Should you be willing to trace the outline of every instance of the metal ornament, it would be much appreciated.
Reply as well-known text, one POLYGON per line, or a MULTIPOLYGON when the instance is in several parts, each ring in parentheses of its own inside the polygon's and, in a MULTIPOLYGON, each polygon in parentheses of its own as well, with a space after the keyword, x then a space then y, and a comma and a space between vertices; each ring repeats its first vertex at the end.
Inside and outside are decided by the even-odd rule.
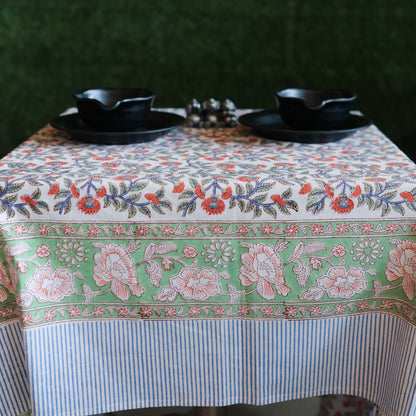
POLYGON ((189 127, 210 128, 215 127, 233 127, 237 126, 236 108, 235 104, 231 100, 227 99, 220 103, 217 99, 212 98, 205 100, 201 104, 194 98, 186 105, 185 109, 187 117, 186 118, 186 125, 189 127))

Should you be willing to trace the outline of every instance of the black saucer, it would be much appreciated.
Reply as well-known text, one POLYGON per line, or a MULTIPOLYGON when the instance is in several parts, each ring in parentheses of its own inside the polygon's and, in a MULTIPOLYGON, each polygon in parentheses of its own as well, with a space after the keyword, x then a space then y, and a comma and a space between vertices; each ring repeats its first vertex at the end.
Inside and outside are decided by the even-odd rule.
POLYGON ((346 137, 359 130, 370 126, 373 123, 368 119, 362 116, 352 114, 344 121, 331 126, 324 126, 318 130, 303 130, 292 127, 285 123, 281 118, 278 110, 263 110, 245 114, 239 117, 239 122, 244 125, 248 126, 255 130, 260 136, 276 140, 303 143, 324 143, 336 141, 346 137))
POLYGON ((139 129, 131 131, 115 132, 107 132, 95 131, 83 122, 78 113, 60 116, 51 121, 50 124, 55 128, 69 132, 72 138, 91 143, 100 144, 125 144, 137 142, 147 142, 153 140, 182 125, 185 123, 185 118, 176 114, 167 112, 151 111, 149 118, 145 126, 139 129))

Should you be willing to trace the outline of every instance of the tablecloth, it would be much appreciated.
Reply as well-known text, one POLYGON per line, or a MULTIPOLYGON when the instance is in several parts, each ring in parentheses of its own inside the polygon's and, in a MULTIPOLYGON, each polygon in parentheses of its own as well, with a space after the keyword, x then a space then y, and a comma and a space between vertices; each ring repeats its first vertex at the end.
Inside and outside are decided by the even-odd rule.
POLYGON ((32 408, 34 416, 73 416, 152 406, 221 406, 235 403, 262 404, 327 394, 348 394, 374 401, 386 415, 416 415, 416 335, 415 328, 416 240, 416 166, 374 125, 340 141, 324 144, 304 144, 259 138, 249 127, 198 129, 181 127, 153 141, 123 145, 97 145, 71 140, 69 134, 47 125, 0 161, 0 404, 3 415, 15 416, 32 408))

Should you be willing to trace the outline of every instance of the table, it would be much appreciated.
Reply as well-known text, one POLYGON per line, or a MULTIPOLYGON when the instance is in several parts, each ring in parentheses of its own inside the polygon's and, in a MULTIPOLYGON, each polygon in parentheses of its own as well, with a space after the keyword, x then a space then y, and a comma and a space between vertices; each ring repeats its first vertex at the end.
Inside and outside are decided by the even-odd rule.
POLYGON ((123 145, 94 145, 70 140, 68 134, 47 125, 0 161, 0 403, 2 415, 18 415, 32 408, 34 416, 76 416, 150 406, 223 406, 235 403, 263 404, 327 394, 344 394, 362 397, 375 402, 386 415, 416 415, 416 332, 415 328, 416 240, 416 165, 373 125, 339 142, 310 145, 262 139, 246 126, 231 128, 194 129, 182 127, 152 142, 123 145))

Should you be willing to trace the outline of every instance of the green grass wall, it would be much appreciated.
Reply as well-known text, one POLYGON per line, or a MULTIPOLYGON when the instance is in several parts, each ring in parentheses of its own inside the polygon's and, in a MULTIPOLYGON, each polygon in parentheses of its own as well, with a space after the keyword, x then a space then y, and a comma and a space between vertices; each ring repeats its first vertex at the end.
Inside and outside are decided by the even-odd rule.
POLYGON ((85 88, 101 86, 147 86, 158 94, 154 105, 160 107, 183 107, 192 97, 201 100, 211 97, 219 99, 230 98, 240 107, 262 108, 274 106, 273 91, 290 86, 313 87, 340 87, 354 90, 359 96, 354 108, 360 109, 412 158, 416 160, 416 56, 414 44, 416 17, 416 0, 336 0, 274 0, 205 1, 193 0, 74 0, 68 1, 46 0, 0 0, 0 157, 5 154, 66 108, 75 104, 71 93, 85 88))

